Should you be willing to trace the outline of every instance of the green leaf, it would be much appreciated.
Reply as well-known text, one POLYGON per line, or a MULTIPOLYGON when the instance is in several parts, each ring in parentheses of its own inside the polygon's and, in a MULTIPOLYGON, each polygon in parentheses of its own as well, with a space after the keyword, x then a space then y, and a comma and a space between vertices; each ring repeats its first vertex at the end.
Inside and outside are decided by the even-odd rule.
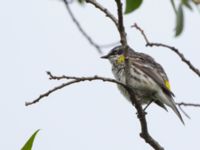
POLYGON ((184 5, 180 4, 176 15, 176 24, 175 33, 176 31, 175 36, 178 36, 182 33, 184 25, 184 20, 183 7, 182 6, 184 5))
POLYGON ((39 131, 39 128, 38 130, 34 132, 34 133, 25 144, 21 150, 31 150, 32 148, 32 147, 35 137, 39 131))
POLYGON ((188 9, 192 10, 192 8, 189 2, 189 0, 182 0, 182 4, 188 8, 188 9))
POLYGON ((144 0, 126 0, 126 4, 125 13, 126 14, 130 13, 139 8, 143 1, 144 0))
POLYGON ((174 1, 175 0, 171 0, 172 7, 175 13, 176 15, 177 13, 176 7, 174 1))
POLYGON ((82 4, 84 3, 84 0, 78 0, 79 3, 82 4))

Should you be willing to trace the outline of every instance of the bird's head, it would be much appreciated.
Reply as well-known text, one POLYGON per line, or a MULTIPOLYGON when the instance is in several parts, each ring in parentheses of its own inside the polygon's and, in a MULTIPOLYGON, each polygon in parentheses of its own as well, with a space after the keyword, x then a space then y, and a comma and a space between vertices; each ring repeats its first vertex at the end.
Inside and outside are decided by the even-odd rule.
POLYGON ((101 57, 102 58, 107 59, 113 64, 121 64, 125 62, 124 49, 122 46, 118 46, 114 48, 106 55, 101 57))

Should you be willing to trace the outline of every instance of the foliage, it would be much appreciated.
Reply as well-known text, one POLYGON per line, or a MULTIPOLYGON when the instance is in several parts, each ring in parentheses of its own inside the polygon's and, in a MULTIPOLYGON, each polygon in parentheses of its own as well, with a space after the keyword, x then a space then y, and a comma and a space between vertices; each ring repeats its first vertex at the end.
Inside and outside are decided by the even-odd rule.
POLYGON ((180 4, 178 9, 176 13, 176 21, 175 36, 181 35, 180 34, 182 33, 184 25, 184 17, 183 10, 183 6, 184 5, 180 4))
POLYGON ((25 144, 22 148, 21 150, 32 150, 32 146, 36 136, 39 131, 39 129, 35 131, 25 144))
POLYGON ((84 3, 84 0, 78 0, 79 3, 82 4, 84 3))
POLYGON ((132 12, 140 7, 143 1, 144 0, 126 0, 126 3, 125 14, 131 13, 132 12))

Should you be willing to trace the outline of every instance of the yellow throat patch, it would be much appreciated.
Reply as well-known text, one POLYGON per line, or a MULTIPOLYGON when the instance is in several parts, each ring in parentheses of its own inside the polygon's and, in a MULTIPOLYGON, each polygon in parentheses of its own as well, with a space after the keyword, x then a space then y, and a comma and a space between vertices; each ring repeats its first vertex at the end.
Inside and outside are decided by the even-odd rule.
POLYGON ((125 59, 125 56, 124 55, 120 55, 117 60, 117 64, 119 64, 124 63, 125 59))
POLYGON ((168 80, 165 80, 165 85, 169 91, 170 90, 171 90, 170 84, 168 80))

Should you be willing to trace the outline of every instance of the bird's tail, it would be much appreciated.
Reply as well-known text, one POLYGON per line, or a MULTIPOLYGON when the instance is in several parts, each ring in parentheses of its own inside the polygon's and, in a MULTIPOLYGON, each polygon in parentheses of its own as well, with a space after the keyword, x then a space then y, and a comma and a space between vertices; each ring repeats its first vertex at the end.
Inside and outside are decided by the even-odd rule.
POLYGON ((177 107, 176 108, 175 100, 174 102, 173 98, 171 98, 170 103, 166 104, 172 108, 172 109, 176 114, 184 125, 185 125, 185 124, 181 115, 177 107))

